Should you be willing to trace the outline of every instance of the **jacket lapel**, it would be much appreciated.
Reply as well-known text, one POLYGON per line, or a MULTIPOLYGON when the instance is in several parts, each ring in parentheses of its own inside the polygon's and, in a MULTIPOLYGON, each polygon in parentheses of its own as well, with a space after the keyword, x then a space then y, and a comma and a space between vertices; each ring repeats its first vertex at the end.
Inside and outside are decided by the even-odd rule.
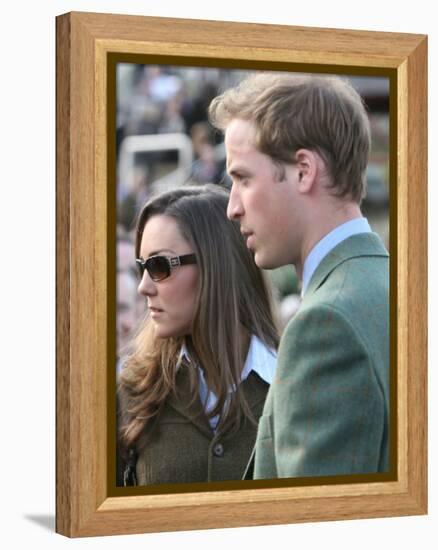
MULTIPOLYGON (((190 389, 190 374, 189 369, 194 367, 185 362, 182 362, 177 374, 177 393, 172 392, 167 400, 167 404, 193 424, 206 436, 210 438, 214 437, 214 433, 205 414, 199 396, 191 404, 192 396, 190 389)), ((255 411, 259 405, 265 402, 266 394, 269 385, 265 382, 253 372, 242 382, 246 399, 251 410, 255 411)))
POLYGON ((194 425, 208 438, 212 438, 214 434, 210 426, 208 419, 205 414, 198 395, 194 401, 192 398, 192 394, 190 390, 190 374, 189 369, 194 368, 185 361, 182 361, 177 373, 177 382, 176 387, 178 388, 177 392, 172 392, 167 399, 167 404, 175 410, 176 412, 184 417, 194 425))

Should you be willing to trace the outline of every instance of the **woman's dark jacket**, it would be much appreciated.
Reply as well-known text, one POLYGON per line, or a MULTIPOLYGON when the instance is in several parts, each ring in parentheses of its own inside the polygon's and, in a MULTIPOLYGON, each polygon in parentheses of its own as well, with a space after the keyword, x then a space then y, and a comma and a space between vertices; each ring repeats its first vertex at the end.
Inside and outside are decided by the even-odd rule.
MULTIPOLYGON (((213 432, 199 399, 190 406, 191 396, 190 392, 189 365, 182 363, 176 378, 177 394, 170 394, 161 412, 154 430, 146 445, 140 437, 135 470, 137 485, 144 485, 170 483, 186 483, 237 480, 242 479, 255 443, 257 426, 246 418, 237 433, 230 435, 213 432)), ((261 416, 269 385, 253 372, 240 384, 255 421, 261 416)), ((118 485, 123 485, 122 477, 126 464, 119 456, 118 485)), ((119 394, 122 419, 125 400, 123 391, 119 394)))

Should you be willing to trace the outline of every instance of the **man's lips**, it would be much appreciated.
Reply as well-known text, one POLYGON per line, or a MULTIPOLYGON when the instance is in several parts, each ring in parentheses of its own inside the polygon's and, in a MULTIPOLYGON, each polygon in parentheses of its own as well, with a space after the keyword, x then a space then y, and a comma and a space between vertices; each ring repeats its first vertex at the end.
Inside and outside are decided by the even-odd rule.
POLYGON ((252 238, 254 234, 253 232, 246 229, 241 230, 241 232, 245 239, 247 248, 251 248, 251 245, 254 239, 252 238))

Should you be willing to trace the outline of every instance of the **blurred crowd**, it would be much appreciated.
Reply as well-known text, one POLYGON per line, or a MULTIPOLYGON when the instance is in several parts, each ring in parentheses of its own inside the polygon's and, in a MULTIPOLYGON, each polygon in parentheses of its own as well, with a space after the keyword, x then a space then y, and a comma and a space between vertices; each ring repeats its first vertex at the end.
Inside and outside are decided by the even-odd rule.
MULTIPOLYGON (((225 154, 222 135, 212 129, 207 120, 207 109, 212 99, 222 91, 236 84, 248 75, 249 71, 214 68, 157 66, 121 63, 117 67, 117 136, 116 140, 117 156, 117 355, 126 346, 138 321, 145 312, 145 303, 137 294, 138 277, 135 269, 134 232, 137 214, 150 195, 185 183, 200 184, 209 182, 226 186, 231 185, 225 170, 225 154)), ((389 157, 389 97, 387 79, 351 78, 363 96, 369 109, 373 140, 371 159, 367 175, 368 183, 368 195, 363 204, 363 211, 373 228, 389 246, 389 157)), ((280 330, 299 307, 300 286, 293 267, 287 266, 266 273, 272 283, 274 297, 278 305, 280 330)))

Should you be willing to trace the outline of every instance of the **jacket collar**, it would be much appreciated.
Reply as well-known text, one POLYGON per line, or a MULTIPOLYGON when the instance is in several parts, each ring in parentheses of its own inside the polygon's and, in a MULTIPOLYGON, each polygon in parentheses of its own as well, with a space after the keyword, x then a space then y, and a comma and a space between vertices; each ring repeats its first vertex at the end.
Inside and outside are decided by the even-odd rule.
POLYGON ((366 217, 358 217, 343 223, 337 226, 322 238, 312 249, 305 260, 303 267, 302 282, 302 295, 304 295, 309 282, 318 266, 326 255, 339 244, 351 236, 356 234, 372 232, 366 217))
POLYGON ((352 236, 346 239, 339 244, 328 254, 323 259, 313 274, 303 298, 312 294, 320 287, 330 274, 334 270, 340 265, 351 258, 379 256, 384 257, 388 257, 389 255, 380 238, 376 233, 360 233, 352 236))

